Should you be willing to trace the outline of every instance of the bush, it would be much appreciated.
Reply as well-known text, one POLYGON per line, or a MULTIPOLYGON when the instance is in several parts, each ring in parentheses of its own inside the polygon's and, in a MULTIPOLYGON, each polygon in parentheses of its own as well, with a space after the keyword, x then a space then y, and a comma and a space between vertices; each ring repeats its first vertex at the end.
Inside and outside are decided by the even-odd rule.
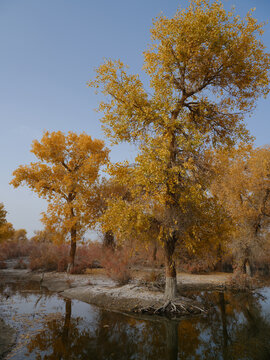
POLYGON ((182 270, 189 273, 195 274, 204 273, 208 273, 214 270, 215 266, 215 264, 210 262, 211 261, 205 261, 201 259, 196 259, 194 258, 188 262, 181 264, 181 270, 182 270))
POLYGON ((164 274, 157 271, 151 271, 151 272, 145 275, 144 278, 145 281, 151 283, 163 283, 164 281, 164 274))
POLYGON ((90 269, 94 268, 101 267, 101 259, 103 255, 103 251, 102 246, 100 243, 94 242, 87 245, 78 246, 76 254, 75 263, 72 273, 76 274, 80 274, 85 273, 86 269, 90 269))
MULTIPOLYGON (((63 272, 67 270, 69 259, 69 254, 70 244, 65 244, 57 245, 50 242, 46 242, 40 243, 35 242, 30 254, 30 259, 29 266, 31 270, 36 270, 41 269, 47 271, 54 271, 63 272)), ((77 248, 74 267, 72 271, 73 274, 80 274, 85 273, 86 269, 96 267, 100 267, 100 259, 102 256, 102 245, 98 243, 90 243, 92 244, 79 246, 77 248)))
POLYGON ((30 241, 19 241, 12 240, 8 241, 3 242, 5 243, 0 244, 0 252, 1 256, 0 260, 5 260, 13 258, 23 257, 28 256, 31 251, 33 247, 33 243, 30 241))
POLYGON ((26 269, 27 267, 26 263, 21 259, 19 260, 18 260, 14 267, 14 269, 26 269))
POLYGON ((7 264, 2 260, 0 262, 0 269, 6 269, 7 268, 7 264))
POLYGON ((236 271, 238 272, 235 272, 230 280, 226 285, 234 289, 243 291, 250 290, 254 289, 255 288, 259 285, 259 281, 257 277, 250 277, 246 274, 240 273, 242 272, 236 271))
POLYGON ((131 242, 130 244, 128 243, 125 244, 122 249, 132 254, 130 257, 129 261, 130 265, 135 266, 143 267, 160 268, 164 263, 164 257, 163 250, 161 246, 158 246, 156 250, 156 258, 154 261, 154 248, 153 244, 149 244, 147 248, 145 244, 136 242, 136 243, 131 242))
POLYGON ((129 263, 130 257, 127 251, 123 250, 119 250, 113 251, 109 250, 105 250, 104 253, 103 258, 101 262, 102 265, 105 269, 107 274, 112 280, 116 281, 119 285, 123 285, 128 283, 131 279, 131 275, 129 263))
POLYGON ((57 245, 50 243, 36 243, 32 250, 30 254, 29 262, 29 266, 31 270, 36 270, 40 269, 48 271, 65 271, 67 267, 68 261, 69 246, 67 244, 57 245))

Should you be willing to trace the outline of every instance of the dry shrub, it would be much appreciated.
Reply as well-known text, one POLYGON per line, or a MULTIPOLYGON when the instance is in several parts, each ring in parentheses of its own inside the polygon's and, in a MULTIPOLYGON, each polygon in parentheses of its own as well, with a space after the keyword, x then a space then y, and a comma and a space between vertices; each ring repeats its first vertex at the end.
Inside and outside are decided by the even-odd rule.
POLYGON ((0 269, 6 269, 7 267, 7 263, 6 265, 5 261, 1 260, 0 263, 0 269))
POLYGON ((238 270, 236 270, 233 274, 230 280, 227 284, 227 286, 234 289, 243 291, 252 290, 261 284, 258 277, 256 276, 251 277, 248 275, 238 270))
POLYGON ((67 267, 68 261, 69 246, 66 244, 57 245, 50 243, 36 243, 32 250, 30 254, 29 262, 29 266, 31 270, 36 270, 40 269, 48 271, 65 271, 67 267))
POLYGON ((108 249, 105 249, 101 264, 106 271, 106 273, 112 280, 116 281, 119 285, 123 285, 128 283, 131 279, 130 264, 130 255, 126 249, 116 250, 117 251, 112 251, 108 249))
POLYGON ((133 243, 129 244, 127 243, 122 247, 128 250, 131 254, 130 259, 130 265, 134 266, 143 267, 160 268, 164 263, 164 255, 163 250, 161 246, 158 246, 156 252, 156 257, 155 261, 153 257, 154 251, 154 247, 151 243, 150 245, 146 247, 146 245, 141 243, 135 242, 137 243, 133 243))
POLYGON ((21 259, 19 259, 16 264, 15 263, 14 269, 26 269, 27 267, 26 263, 21 259))
MULTIPOLYGON (((30 262, 29 266, 31 270, 36 270, 40 269, 48 271, 55 271, 62 272, 66 271, 68 265, 69 259, 69 254, 70 244, 63 244, 59 245, 48 242, 38 243, 35 242, 30 255, 30 262)), ((95 268, 100 267, 100 260, 102 256, 102 248, 101 244, 97 243, 91 243, 88 245, 81 245, 77 246, 75 261, 74 267, 72 271, 73 274, 80 274, 85 273, 86 269, 90 268, 95 268)))
POLYGON ((93 242, 88 245, 84 245, 78 246, 76 253, 75 264, 72 273, 76 274, 80 274, 85 273, 87 269, 97 268, 101 267, 101 259, 103 255, 103 251, 102 246, 101 244, 97 242, 93 242))
POLYGON ((233 288, 239 290, 245 290, 250 289, 250 279, 246 274, 242 274, 238 273, 236 275, 235 273, 227 284, 230 288, 233 288))
POLYGON ((65 258, 60 259, 57 264, 57 272, 65 272, 67 268, 68 264, 67 261, 67 257, 63 257, 65 258))
POLYGON ((152 283, 162 283, 164 280, 164 274, 157 271, 152 271, 148 273, 144 276, 144 280, 147 282, 152 283))
POLYGON ((5 260, 13 258, 23 257, 28 256, 31 251, 33 247, 33 243, 30 241, 19 241, 12 240, 8 241, 3 242, 5 243, 0 244, 0 260, 5 260))
POLYGON ((181 266, 181 270, 182 270, 189 273, 195 274, 204 273, 208 273, 214 270, 215 266, 215 263, 210 262, 206 260, 207 261, 200 259, 195 259, 195 258, 190 261, 191 262, 182 263, 181 266))

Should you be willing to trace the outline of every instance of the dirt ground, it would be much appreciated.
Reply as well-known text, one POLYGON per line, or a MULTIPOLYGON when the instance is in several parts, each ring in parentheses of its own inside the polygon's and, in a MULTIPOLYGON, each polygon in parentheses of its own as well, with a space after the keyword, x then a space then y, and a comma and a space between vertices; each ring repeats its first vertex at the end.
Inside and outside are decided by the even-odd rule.
MULTIPOLYGON (((145 280, 153 270, 140 268, 132 271, 133 278, 131 282, 122 286, 117 285, 114 281, 107 277, 102 269, 96 269, 90 270, 88 274, 82 275, 70 275, 65 273, 49 272, 44 273, 32 272, 28 270, 18 270, 12 269, 0 270, 0 282, 15 281, 19 280, 26 281, 35 281, 39 282, 41 287, 46 287, 49 291, 56 292, 65 298, 75 299, 99 306, 106 309, 117 311, 129 312, 136 307, 147 307, 154 303, 163 303, 163 289, 154 286, 148 287, 145 280)), ((223 289, 231 278, 232 274, 222 273, 214 273, 206 275, 197 275, 182 273, 177 273, 178 291, 181 296, 186 290, 223 289)))

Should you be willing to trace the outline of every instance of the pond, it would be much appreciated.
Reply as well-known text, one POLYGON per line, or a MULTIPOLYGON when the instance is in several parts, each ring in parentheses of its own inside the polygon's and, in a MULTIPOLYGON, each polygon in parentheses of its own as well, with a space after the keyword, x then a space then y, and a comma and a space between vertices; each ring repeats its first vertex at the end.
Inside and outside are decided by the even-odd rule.
POLYGON ((227 359, 270 359, 270 288, 265 288, 261 290, 259 295, 235 294, 228 292, 203 292, 189 295, 206 299, 213 307, 208 316, 200 316, 183 319, 177 322, 163 318, 142 318, 106 311, 79 301, 66 299, 59 296, 40 289, 37 283, 11 283, 0 286, 0 317, 17 330, 17 340, 16 344, 8 355, 6 359, 75 359, 116 360, 141 359, 154 360, 196 359, 227 359))

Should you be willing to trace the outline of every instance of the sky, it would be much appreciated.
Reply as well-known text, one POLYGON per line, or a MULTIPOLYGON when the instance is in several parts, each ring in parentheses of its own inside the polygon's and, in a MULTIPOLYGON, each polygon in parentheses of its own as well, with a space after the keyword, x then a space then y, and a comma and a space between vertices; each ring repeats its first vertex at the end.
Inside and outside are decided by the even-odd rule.
MULTIPOLYGON (((7 218, 16 229, 25 228, 31 237, 34 230, 42 229, 44 225, 39 221, 41 212, 46 210, 47 203, 25 187, 14 189, 9 183, 12 178, 12 173, 19 165, 28 164, 36 159, 30 152, 31 144, 34 139, 40 140, 44 131, 85 132, 95 138, 105 139, 100 123, 101 114, 95 111, 102 97, 86 86, 88 81, 94 78, 94 70, 103 62, 104 58, 119 59, 130 66, 131 73, 141 73, 143 61, 143 53, 150 41, 150 31, 152 20, 161 13, 171 18, 178 8, 188 6, 188 0, 75 0, 0 0, 0 42, 1 46, 0 87, 0 199, 8 213, 7 218)), ((269 143, 270 125, 269 119, 270 105, 270 97, 258 101, 257 107, 252 116, 246 119, 247 127, 256 138, 255 145, 261 146, 269 143)), ((242 17, 252 8, 256 8, 255 17, 260 21, 268 21, 270 12, 270 0, 223 0, 224 7, 229 10, 235 4, 236 12, 242 17)), ((137 150, 127 145, 120 145, 111 149, 111 161, 126 160, 132 161, 137 150)), ((270 53, 270 24, 266 24, 263 40, 270 53)))

